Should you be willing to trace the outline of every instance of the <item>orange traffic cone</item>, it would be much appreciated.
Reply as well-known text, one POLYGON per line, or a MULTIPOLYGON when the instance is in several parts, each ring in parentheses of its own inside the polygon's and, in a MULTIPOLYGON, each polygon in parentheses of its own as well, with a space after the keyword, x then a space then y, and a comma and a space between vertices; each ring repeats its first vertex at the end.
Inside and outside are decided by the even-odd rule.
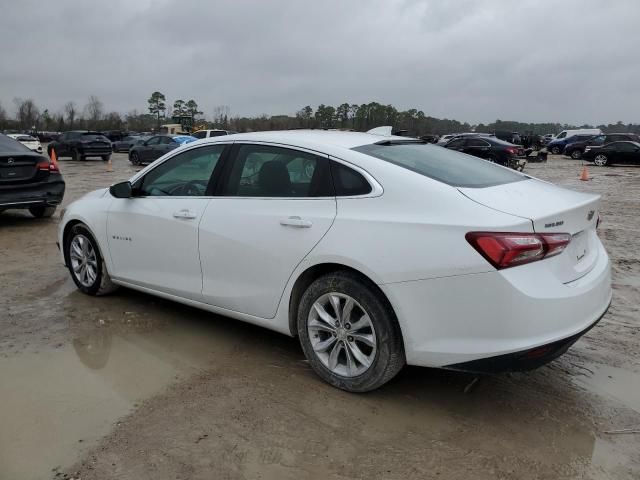
POLYGON ((581 181, 589 181, 589 173, 586 165, 585 167, 584 165, 580 178, 581 181))
POLYGON ((55 167, 55 168, 59 170, 59 166, 55 149, 52 148, 50 151, 50 161, 55 167))
POLYGON ((106 172, 113 172, 113 169, 111 157, 109 157, 107 164, 106 172))

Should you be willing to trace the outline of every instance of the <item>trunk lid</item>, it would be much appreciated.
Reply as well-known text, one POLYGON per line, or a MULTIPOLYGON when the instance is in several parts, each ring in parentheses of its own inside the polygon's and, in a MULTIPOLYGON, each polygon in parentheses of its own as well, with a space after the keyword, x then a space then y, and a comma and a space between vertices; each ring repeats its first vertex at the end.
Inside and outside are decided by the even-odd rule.
POLYGON ((528 219, 532 222, 533 231, 537 233, 568 233, 572 235, 571 242, 562 254, 547 260, 563 284, 577 279, 589 272, 597 262, 598 248, 596 229, 600 196, 568 190, 536 179, 528 179, 522 181, 484 188, 458 188, 460 192, 471 200, 498 211, 528 219))
POLYGON ((38 161, 43 157, 38 154, 0 154, 0 185, 7 184, 24 182, 35 178, 38 174, 38 161))

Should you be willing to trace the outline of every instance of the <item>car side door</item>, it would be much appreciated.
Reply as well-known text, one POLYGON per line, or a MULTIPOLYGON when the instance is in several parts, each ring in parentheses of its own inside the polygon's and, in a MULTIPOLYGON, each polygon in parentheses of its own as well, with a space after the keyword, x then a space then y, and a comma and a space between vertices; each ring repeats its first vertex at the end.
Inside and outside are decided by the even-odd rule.
POLYGON ((160 163, 132 183, 132 198, 114 198, 110 205, 107 218, 107 236, 109 252, 113 266, 112 277, 135 285, 198 301, 201 297, 202 281, 198 243, 198 226, 211 198, 213 182, 220 160, 229 148, 224 143, 197 147, 179 153, 160 163))
POLYGON ((336 201, 333 191, 328 156, 295 148, 257 143, 243 143, 234 145, 221 179, 216 197, 212 200, 203 217, 199 231, 200 253, 203 276, 203 298, 205 302, 225 309, 266 319, 274 317, 287 282, 296 267, 324 236, 331 226, 336 215, 336 201))
POLYGON ((487 158, 491 152, 491 144, 485 140, 478 138, 470 138, 466 139, 463 151, 466 153, 482 158, 487 158))
POLYGON ((59 156, 68 155, 69 151, 68 146, 69 133, 62 133, 54 145, 54 147, 57 155, 59 156))
POLYGON ((155 158, 153 153, 154 149, 159 145, 162 137, 160 136, 155 136, 144 142, 140 147, 140 159, 143 161, 147 161, 151 160, 155 158))

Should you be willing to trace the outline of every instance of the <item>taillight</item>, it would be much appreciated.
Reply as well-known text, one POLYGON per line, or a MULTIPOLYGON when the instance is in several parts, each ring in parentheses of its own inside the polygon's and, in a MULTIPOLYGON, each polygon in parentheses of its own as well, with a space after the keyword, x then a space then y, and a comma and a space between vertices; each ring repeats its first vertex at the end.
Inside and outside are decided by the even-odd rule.
POLYGON ((497 269, 502 269, 533 262, 554 256, 562 253, 571 240, 571 235, 564 233, 536 234, 532 233, 477 232, 468 232, 465 238, 479 253, 497 269))
POLYGON ((517 148, 516 148, 508 147, 510 148, 506 148, 506 150, 509 154, 516 155, 518 152, 517 148))
POLYGON ((46 157, 44 158, 38 162, 38 170, 44 171, 55 172, 59 172, 59 170, 56 164, 46 157))

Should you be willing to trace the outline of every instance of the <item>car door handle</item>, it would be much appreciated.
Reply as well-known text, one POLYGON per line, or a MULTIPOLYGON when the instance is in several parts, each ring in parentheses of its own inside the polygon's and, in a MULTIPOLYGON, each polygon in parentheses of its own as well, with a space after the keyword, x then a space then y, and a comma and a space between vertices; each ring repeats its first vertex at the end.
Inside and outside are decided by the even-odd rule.
POLYGON ((280 224, 283 226, 289 226, 299 228, 309 228, 313 225, 311 221, 305 220, 298 216, 291 216, 280 220, 280 224))
POLYGON ((194 219, 197 217, 197 213, 193 211, 186 209, 182 209, 184 210, 180 210, 173 213, 173 217, 175 218, 188 219, 194 219))

